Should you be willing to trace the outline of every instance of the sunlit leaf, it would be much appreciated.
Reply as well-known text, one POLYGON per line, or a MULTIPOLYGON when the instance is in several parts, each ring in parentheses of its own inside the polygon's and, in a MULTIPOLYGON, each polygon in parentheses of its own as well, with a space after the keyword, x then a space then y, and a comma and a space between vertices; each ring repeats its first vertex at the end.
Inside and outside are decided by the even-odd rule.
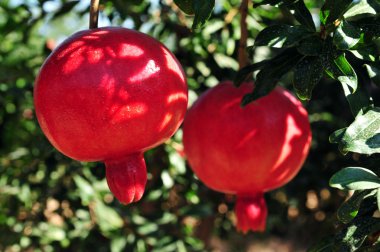
POLYGON ((380 2, 377 0, 356 0, 358 1, 353 1, 353 2, 348 9, 344 14, 345 19, 346 18, 352 18, 358 16, 370 15, 375 15, 379 13, 380 11, 380 2))
POLYGON ((290 47, 294 45, 301 40, 312 35, 313 34, 302 26, 293 26, 287 25, 281 24, 283 25, 276 25, 268 27, 261 31, 257 36, 255 42, 255 46, 267 46, 280 48, 281 47, 290 47))
POLYGON ((376 107, 377 108, 371 108, 363 114, 358 115, 353 123, 345 130, 344 134, 339 143, 343 151, 357 152, 363 154, 369 154, 380 153, 380 109, 376 107))
POLYGON ((325 72, 331 77, 339 81, 342 85, 344 93, 348 102, 349 102, 350 108, 354 116, 358 115, 358 114, 363 112, 363 108, 371 106, 371 101, 367 95, 366 95, 365 91, 361 89, 357 90, 358 88, 358 79, 355 71, 347 60, 344 54, 342 54, 337 57, 329 61, 326 69, 325 67, 325 72))
POLYGON ((336 30, 334 34, 334 38, 333 40, 335 45, 340 49, 345 50, 353 47, 359 42, 361 35, 360 36, 360 31, 354 26, 344 20, 340 22, 339 26, 336 30))
POLYGON ((123 221, 119 214, 112 208, 106 205, 101 201, 100 200, 96 200, 92 206, 93 206, 94 213, 96 218, 95 220, 99 226, 104 235, 109 235, 109 232, 116 230, 122 227, 123 225, 123 221))
POLYGON ((366 64, 365 66, 368 72, 369 76, 376 85, 380 86, 380 63, 369 63, 371 64, 366 64))
POLYGON ((330 180, 330 186, 340 189, 353 190, 361 190, 379 188, 380 186, 380 179, 375 173, 370 170, 360 167, 348 167, 339 171, 332 176, 330 180))

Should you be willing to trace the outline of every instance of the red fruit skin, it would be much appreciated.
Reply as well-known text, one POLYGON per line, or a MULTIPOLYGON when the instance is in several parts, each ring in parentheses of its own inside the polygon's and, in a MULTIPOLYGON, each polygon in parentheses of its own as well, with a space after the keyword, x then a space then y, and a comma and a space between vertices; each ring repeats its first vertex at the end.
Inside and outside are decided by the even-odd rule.
MULTIPOLYGON (((187 104, 187 86, 185 76, 181 66, 172 53, 162 44, 149 36, 139 32, 123 28, 107 27, 82 31, 74 34, 57 47, 44 63, 36 80, 34 90, 34 101, 38 120, 43 131, 54 147, 64 154, 74 159, 82 161, 104 161, 108 163, 120 163, 119 160, 131 160, 128 156, 133 156, 132 163, 141 164, 141 153, 162 143, 173 135, 180 125, 186 112, 187 104)), ((145 162, 143 166, 135 170, 145 172, 145 162)), ((124 165, 124 172, 130 166, 124 165)))
MULTIPOLYGON (((203 93, 187 113, 183 126, 183 137, 184 149, 190 166, 201 181, 214 190, 226 193, 236 194, 241 198, 258 198, 254 204, 259 205, 260 197, 251 197, 282 186, 295 176, 304 162, 309 150, 311 141, 311 133, 307 113, 300 102, 288 92, 282 88, 278 87, 268 95, 249 104, 243 108, 240 104, 242 97, 253 90, 253 83, 245 83, 239 88, 234 87, 232 82, 226 81, 203 93)), ((262 230, 262 220, 252 220, 250 230, 262 230)), ((262 214, 258 217, 265 219, 266 214, 262 214)), ((248 228, 244 224, 244 232, 248 228)))

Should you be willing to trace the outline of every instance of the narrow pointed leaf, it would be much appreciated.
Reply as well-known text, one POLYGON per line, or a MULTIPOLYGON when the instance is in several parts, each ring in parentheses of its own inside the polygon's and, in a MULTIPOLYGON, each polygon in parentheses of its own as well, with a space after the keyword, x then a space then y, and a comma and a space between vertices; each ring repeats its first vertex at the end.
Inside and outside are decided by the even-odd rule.
POLYGON ((366 64, 365 66, 369 75, 369 76, 372 80, 377 86, 380 86, 380 63, 369 63, 371 64, 366 64))
POLYGON ((365 46, 363 46, 352 48, 350 50, 353 55, 358 58, 362 60, 369 61, 375 61, 379 58, 377 49, 378 50, 376 45, 371 43, 372 44, 365 44, 365 46))
POLYGON ((346 50, 351 48, 355 46, 359 41, 361 36, 360 31, 359 29, 347 22, 348 21, 343 20, 335 31, 333 40, 335 45, 340 49, 342 50, 346 50))
POLYGON ((355 218, 358 213, 360 206, 362 202, 365 197, 369 192, 368 190, 363 190, 365 191, 355 191, 353 195, 338 208, 337 214, 338 218, 341 222, 346 224, 350 222, 355 218))
POLYGON ((367 16, 373 16, 380 12, 380 2, 377 0, 361 0, 359 1, 353 1, 353 2, 348 9, 344 14, 345 19, 346 18, 351 18, 364 15, 367 16))
POLYGON ((298 42, 303 39, 312 35, 313 34, 302 26, 293 26, 281 24, 281 25, 270 26, 261 31, 257 36, 255 42, 254 46, 266 46, 278 48, 285 47, 289 47, 293 46, 298 42))
POLYGON ((296 66, 294 70, 294 82, 293 84, 296 91, 298 97, 302 100, 310 100, 311 96, 314 86, 318 83, 323 76, 323 68, 322 63, 319 57, 306 57, 300 61, 296 66))
POLYGON ((194 0, 174 0, 174 2, 182 11, 188 15, 193 15, 194 13, 194 0))
POLYGON ((274 89, 277 83, 283 75, 287 73, 292 70, 302 57, 295 48, 291 48, 283 52, 281 55, 280 55, 271 60, 271 63, 266 65, 257 75, 255 83, 255 87, 252 93, 248 94, 243 97, 242 104, 243 106, 257 99, 266 95, 274 89))
POLYGON ((304 0, 294 1, 296 2, 289 4, 285 4, 286 7, 292 11, 294 11, 294 16, 299 23, 305 26, 312 31, 316 31, 316 29, 312 16, 310 12, 306 6, 304 2, 304 0))
POLYGON ((329 76, 339 81, 342 85, 345 96, 349 103, 352 112, 355 117, 358 114, 363 112, 362 109, 371 106, 371 101, 365 91, 360 88, 357 92, 358 86, 358 81, 357 76, 354 70, 345 57, 343 53, 337 57, 329 61, 326 69, 325 70, 329 76))
POLYGON ((380 179, 375 173, 370 170, 360 167, 348 167, 339 171, 332 176, 330 180, 330 186, 335 188, 349 190, 357 190, 374 189, 380 187, 380 179))
POLYGON ((235 77, 234 81, 234 85, 236 86, 240 86, 248 77, 251 73, 257 70, 261 69, 267 64, 271 61, 263 61, 249 65, 240 69, 235 77))
POLYGON ((195 15, 192 27, 193 30, 197 30, 204 26, 207 21, 210 17, 212 13, 215 6, 215 0, 194 0, 194 4, 193 6, 195 15))
POLYGON ((320 19, 322 24, 325 25, 330 24, 334 22, 342 16, 344 12, 345 12, 352 2, 352 0, 326 0, 324 5, 322 7, 320 13, 320 19))

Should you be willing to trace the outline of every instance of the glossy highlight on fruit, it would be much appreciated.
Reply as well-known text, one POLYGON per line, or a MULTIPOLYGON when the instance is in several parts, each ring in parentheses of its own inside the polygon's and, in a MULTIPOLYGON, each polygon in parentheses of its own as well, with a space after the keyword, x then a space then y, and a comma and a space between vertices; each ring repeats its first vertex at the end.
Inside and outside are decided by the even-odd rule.
POLYGON ((77 32, 56 48, 44 63, 36 80, 34 90, 34 100, 37 117, 42 130, 54 147, 67 156, 80 161, 101 161, 105 163, 107 180, 109 187, 118 200, 125 204, 137 201, 142 197, 146 182, 146 170, 143 152, 162 143, 172 136, 181 124, 187 108, 187 86, 185 76, 181 66, 173 54, 161 43, 149 36, 136 31, 123 28, 107 27, 77 32))
POLYGON ((191 168, 202 182, 214 190, 237 195, 237 202, 235 208, 237 219, 237 228, 244 232, 249 230, 258 231, 265 231, 267 209, 264 198, 264 192, 277 188, 288 182, 297 174, 304 162, 309 150, 311 141, 311 133, 307 112, 296 98, 283 88, 278 87, 268 95, 253 102, 244 107, 240 106, 242 97, 254 88, 253 83, 245 83, 239 88, 234 87, 232 82, 227 81, 221 83, 202 94, 188 112, 185 118, 183 128, 183 138, 184 150, 191 168))

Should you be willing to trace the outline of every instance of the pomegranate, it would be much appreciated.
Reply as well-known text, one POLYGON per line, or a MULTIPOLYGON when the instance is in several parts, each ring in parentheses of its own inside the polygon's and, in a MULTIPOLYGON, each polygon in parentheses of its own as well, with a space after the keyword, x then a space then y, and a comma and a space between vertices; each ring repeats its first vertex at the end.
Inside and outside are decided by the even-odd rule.
POLYGON ((43 131, 54 147, 67 156, 80 161, 101 161, 105 163, 107 181, 111 191, 121 203, 126 204, 137 201, 142 197, 147 178, 143 152, 162 143, 173 135, 182 122, 187 108, 187 85, 183 70, 176 58, 164 45, 149 36, 136 31, 123 28, 106 27, 78 32, 71 36, 55 49, 43 65, 36 80, 34 90, 34 100, 37 117, 43 131))
POLYGON ((217 191, 237 195, 237 202, 235 208, 237 219, 237 228, 245 233, 249 230, 258 231, 265 231, 267 209, 264 198, 264 192, 280 187, 292 179, 300 169, 308 153, 311 140, 311 134, 307 112, 296 98, 282 88, 278 87, 268 95, 257 100, 242 108, 240 104, 243 95, 253 90, 253 83, 245 83, 239 88, 234 87, 232 82, 227 81, 219 84, 201 95, 186 115, 183 127, 183 138, 184 150, 191 167, 200 180, 204 182, 207 186, 217 191))

